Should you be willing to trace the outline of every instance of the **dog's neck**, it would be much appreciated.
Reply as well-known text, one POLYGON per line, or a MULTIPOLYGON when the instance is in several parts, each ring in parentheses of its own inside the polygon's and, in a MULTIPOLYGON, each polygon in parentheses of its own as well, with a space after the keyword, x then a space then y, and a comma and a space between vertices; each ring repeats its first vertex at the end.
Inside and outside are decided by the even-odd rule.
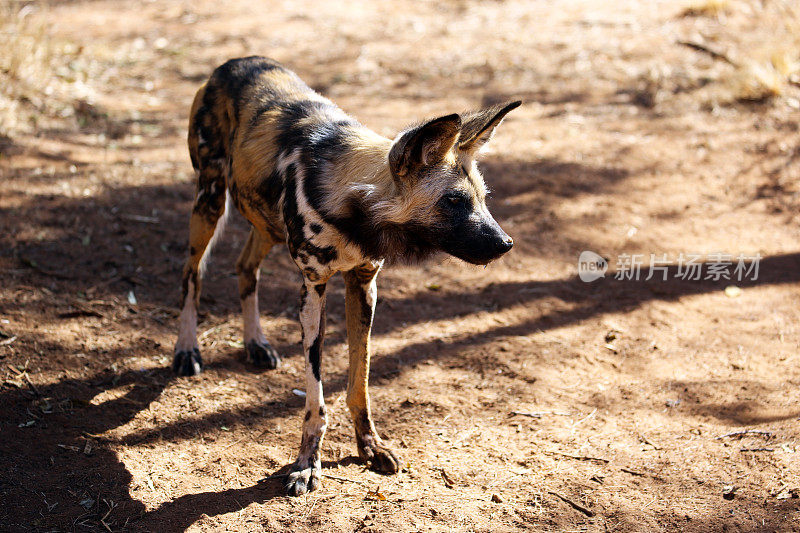
POLYGON ((406 194, 392 173, 389 163, 389 153, 393 141, 364 128, 357 137, 351 140, 349 148, 334 162, 331 174, 327 177, 325 189, 327 213, 340 222, 345 221, 352 233, 347 236, 355 241, 371 256, 393 262, 401 258, 411 261, 431 254, 431 245, 415 231, 415 225, 409 214, 414 212, 412 204, 416 195, 406 194))
POLYGON ((348 147, 332 163, 332 170, 326 178, 325 191, 327 198, 326 206, 329 212, 336 216, 347 216, 354 205, 359 205, 375 225, 388 220, 391 216, 390 205, 401 200, 401 192, 390 170, 388 156, 393 141, 364 128, 357 135, 348 139, 348 147))

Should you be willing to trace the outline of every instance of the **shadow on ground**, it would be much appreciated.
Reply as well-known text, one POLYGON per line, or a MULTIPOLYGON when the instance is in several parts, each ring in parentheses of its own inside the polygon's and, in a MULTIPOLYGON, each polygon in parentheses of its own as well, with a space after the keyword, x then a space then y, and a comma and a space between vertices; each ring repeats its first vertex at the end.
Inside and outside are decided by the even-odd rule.
MULTIPOLYGON (((218 515, 281 496, 280 479, 271 479, 250 487, 183 496, 147 513, 144 504, 130 496, 131 475, 107 445, 146 446, 163 439, 174 441, 194 438, 224 425, 247 425, 300 410, 300 402, 289 393, 264 405, 225 410, 129 433, 118 441, 106 441, 96 436, 127 423, 157 399, 173 378, 166 369, 154 371, 100 371, 85 380, 66 377, 46 387, 5 388, 0 395, 0 418, 8 445, 0 460, 0 491, 4 504, 0 516, 14 508, 14 516, 1 519, 16 529, 146 529, 183 530, 203 515, 218 515), (127 385, 125 395, 101 402, 92 401, 105 391, 127 385)), ((16 207, 0 210, 0 258, 13 267, 0 274, 9 296, 0 301, 0 313, 29 313, 47 323, 93 299, 117 301, 125 309, 125 295, 132 290, 143 305, 171 309, 177 298, 177 285, 183 260, 188 213, 193 193, 189 182, 172 185, 116 188, 85 200, 54 195, 23 196, 16 207)), ((373 377, 384 383, 419 361, 450 359, 466 348, 484 345, 504 336, 529 335, 611 313, 630 312, 652 300, 673 301, 722 289, 729 281, 683 281, 671 268, 666 279, 637 282, 608 279, 587 285, 576 277, 550 281, 491 282, 476 289, 421 293, 401 298, 381 299, 375 331, 380 335, 416 323, 465 316, 485 309, 499 310, 519 305, 533 306, 546 297, 575 305, 511 324, 501 324, 484 331, 468 332, 449 343, 414 342, 393 353, 377 354, 372 369, 373 377)), ((494 188, 499 198, 535 194, 523 209, 543 213, 550 199, 612 190, 629 175, 619 169, 599 169, 552 161, 528 162, 494 160, 486 163, 486 173, 496 176, 494 188)), ((216 253, 202 304, 208 313, 231 316, 239 311, 233 264, 247 233, 247 225, 239 218, 216 253)), ((294 314, 300 277, 279 274, 262 283, 263 309, 269 315, 294 314)), ((744 288, 800 282, 800 253, 763 258, 758 279, 736 283, 744 288)), ((697 409, 732 425, 768 421, 757 417, 743 418, 741 405, 707 404, 697 409)), ((52 358, 67 354, 71 349, 43 332, 38 339, 20 339, 19 344, 52 358)), ((335 394, 346 388, 345 375, 335 375, 325 383, 326 394, 335 394)), ((523 208, 498 203, 494 210, 500 221, 520 214, 523 208)), ((527 217, 519 253, 526 253, 525 235, 537 236, 537 217, 527 217)), ((268 268, 294 270, 285 254, 273 254, 268 268)), ((550 228, 552 239, 566 239, 570 229, 550 228)), ((167 329, 174 327, 174 315, 165 314, 159 325, 167 329)), ((101 355, 108 362, 125 353, 109 350, 101 355)), ((343 303, 331 301, 331 311, 343 315, 343 303)), ((169 348, 155 345, 148 352, 168 352, 169 348)), ((686 530, 702 531, 695 520, 686 530)))

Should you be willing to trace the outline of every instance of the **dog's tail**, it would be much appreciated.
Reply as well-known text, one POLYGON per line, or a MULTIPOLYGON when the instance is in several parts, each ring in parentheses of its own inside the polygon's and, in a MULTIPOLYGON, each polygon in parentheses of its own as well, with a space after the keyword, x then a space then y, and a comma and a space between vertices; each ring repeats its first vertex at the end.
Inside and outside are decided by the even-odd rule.
POLYGON ((200 261, 198 269, 199 277, 204 277, 205 272, 212 250, 215 246, 219 238, 224 232, 231 214, 234 208, 230 194, 226 188, 225 193, 226 199, 222 214, 217 221, 214 232, 208 244, 200 261))

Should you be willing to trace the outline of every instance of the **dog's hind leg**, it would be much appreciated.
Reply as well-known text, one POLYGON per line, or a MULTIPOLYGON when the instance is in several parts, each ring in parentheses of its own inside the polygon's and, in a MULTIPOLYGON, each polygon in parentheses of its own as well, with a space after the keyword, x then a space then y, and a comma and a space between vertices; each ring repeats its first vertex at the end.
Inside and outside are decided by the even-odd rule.
POLYGON ((258 366, 273 369, 278 366, 280 359, 277 353, 265 338, 261 328, 258 307, 258 283, 261 263, 276 242, 272 237, 264 234, 253 227, 247 241, 236 263, 236 269, 239 276, 239 287, 243 316, 245 352, 248 360, 258 366))
POLYGON ((189 253, 183 272, 181 310, 179 321, 179 333, 175 348, 172 368, 175 373, 185 376, 198 374, 203 368, 197 340, 197 309, 199 302, 203 264, 209 250, 209 244, 218 229, 217 223, 225 211, 226 194, 224 170, 221 163, 207 166, 199 172, 197 193, 190 220, 189 253))
POLYGON ((376 276, 380 267, 365 266, 344 273, 346 288, 346 318, 349 354, 349 369, 347 393, 347 404, 354 421, 359 456, 374 470, 383 473, 397 473, 399 466, 398 459, 390 449, 383 444, 375 428, 371 415, 368 385, 370 354, 370 335, 377 296, 376 276))

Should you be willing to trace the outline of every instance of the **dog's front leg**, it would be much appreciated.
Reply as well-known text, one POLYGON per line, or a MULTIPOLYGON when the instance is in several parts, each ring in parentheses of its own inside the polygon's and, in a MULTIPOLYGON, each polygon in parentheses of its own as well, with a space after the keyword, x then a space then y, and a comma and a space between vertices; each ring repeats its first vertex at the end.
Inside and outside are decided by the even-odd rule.
POLYGON ((392 474, 398 472, 398 460, 392 451, 383 444, 376 430, 371 415, 368 382, 370 354, 370 335, 377 296, 376 276, 380 267, 366 266, 344 273, 346 288, 346 307, 349 356, 349 374, 347 394, 347 404, 354 421, 359 455, 374 471, 392 474))
POLYGON ((306 280, 302 289, 300 313, 305 359, 306 387, 306 401, 301 444, 298 457, 289 474, 286 483, 286 489, 289 495, 297 496, 317 489, 320 484, 321 469, 320 448, 327 424, 327 416, 325 408, 320 371, 320 359, 325 327, 325 282, 315 283, 306 280))

